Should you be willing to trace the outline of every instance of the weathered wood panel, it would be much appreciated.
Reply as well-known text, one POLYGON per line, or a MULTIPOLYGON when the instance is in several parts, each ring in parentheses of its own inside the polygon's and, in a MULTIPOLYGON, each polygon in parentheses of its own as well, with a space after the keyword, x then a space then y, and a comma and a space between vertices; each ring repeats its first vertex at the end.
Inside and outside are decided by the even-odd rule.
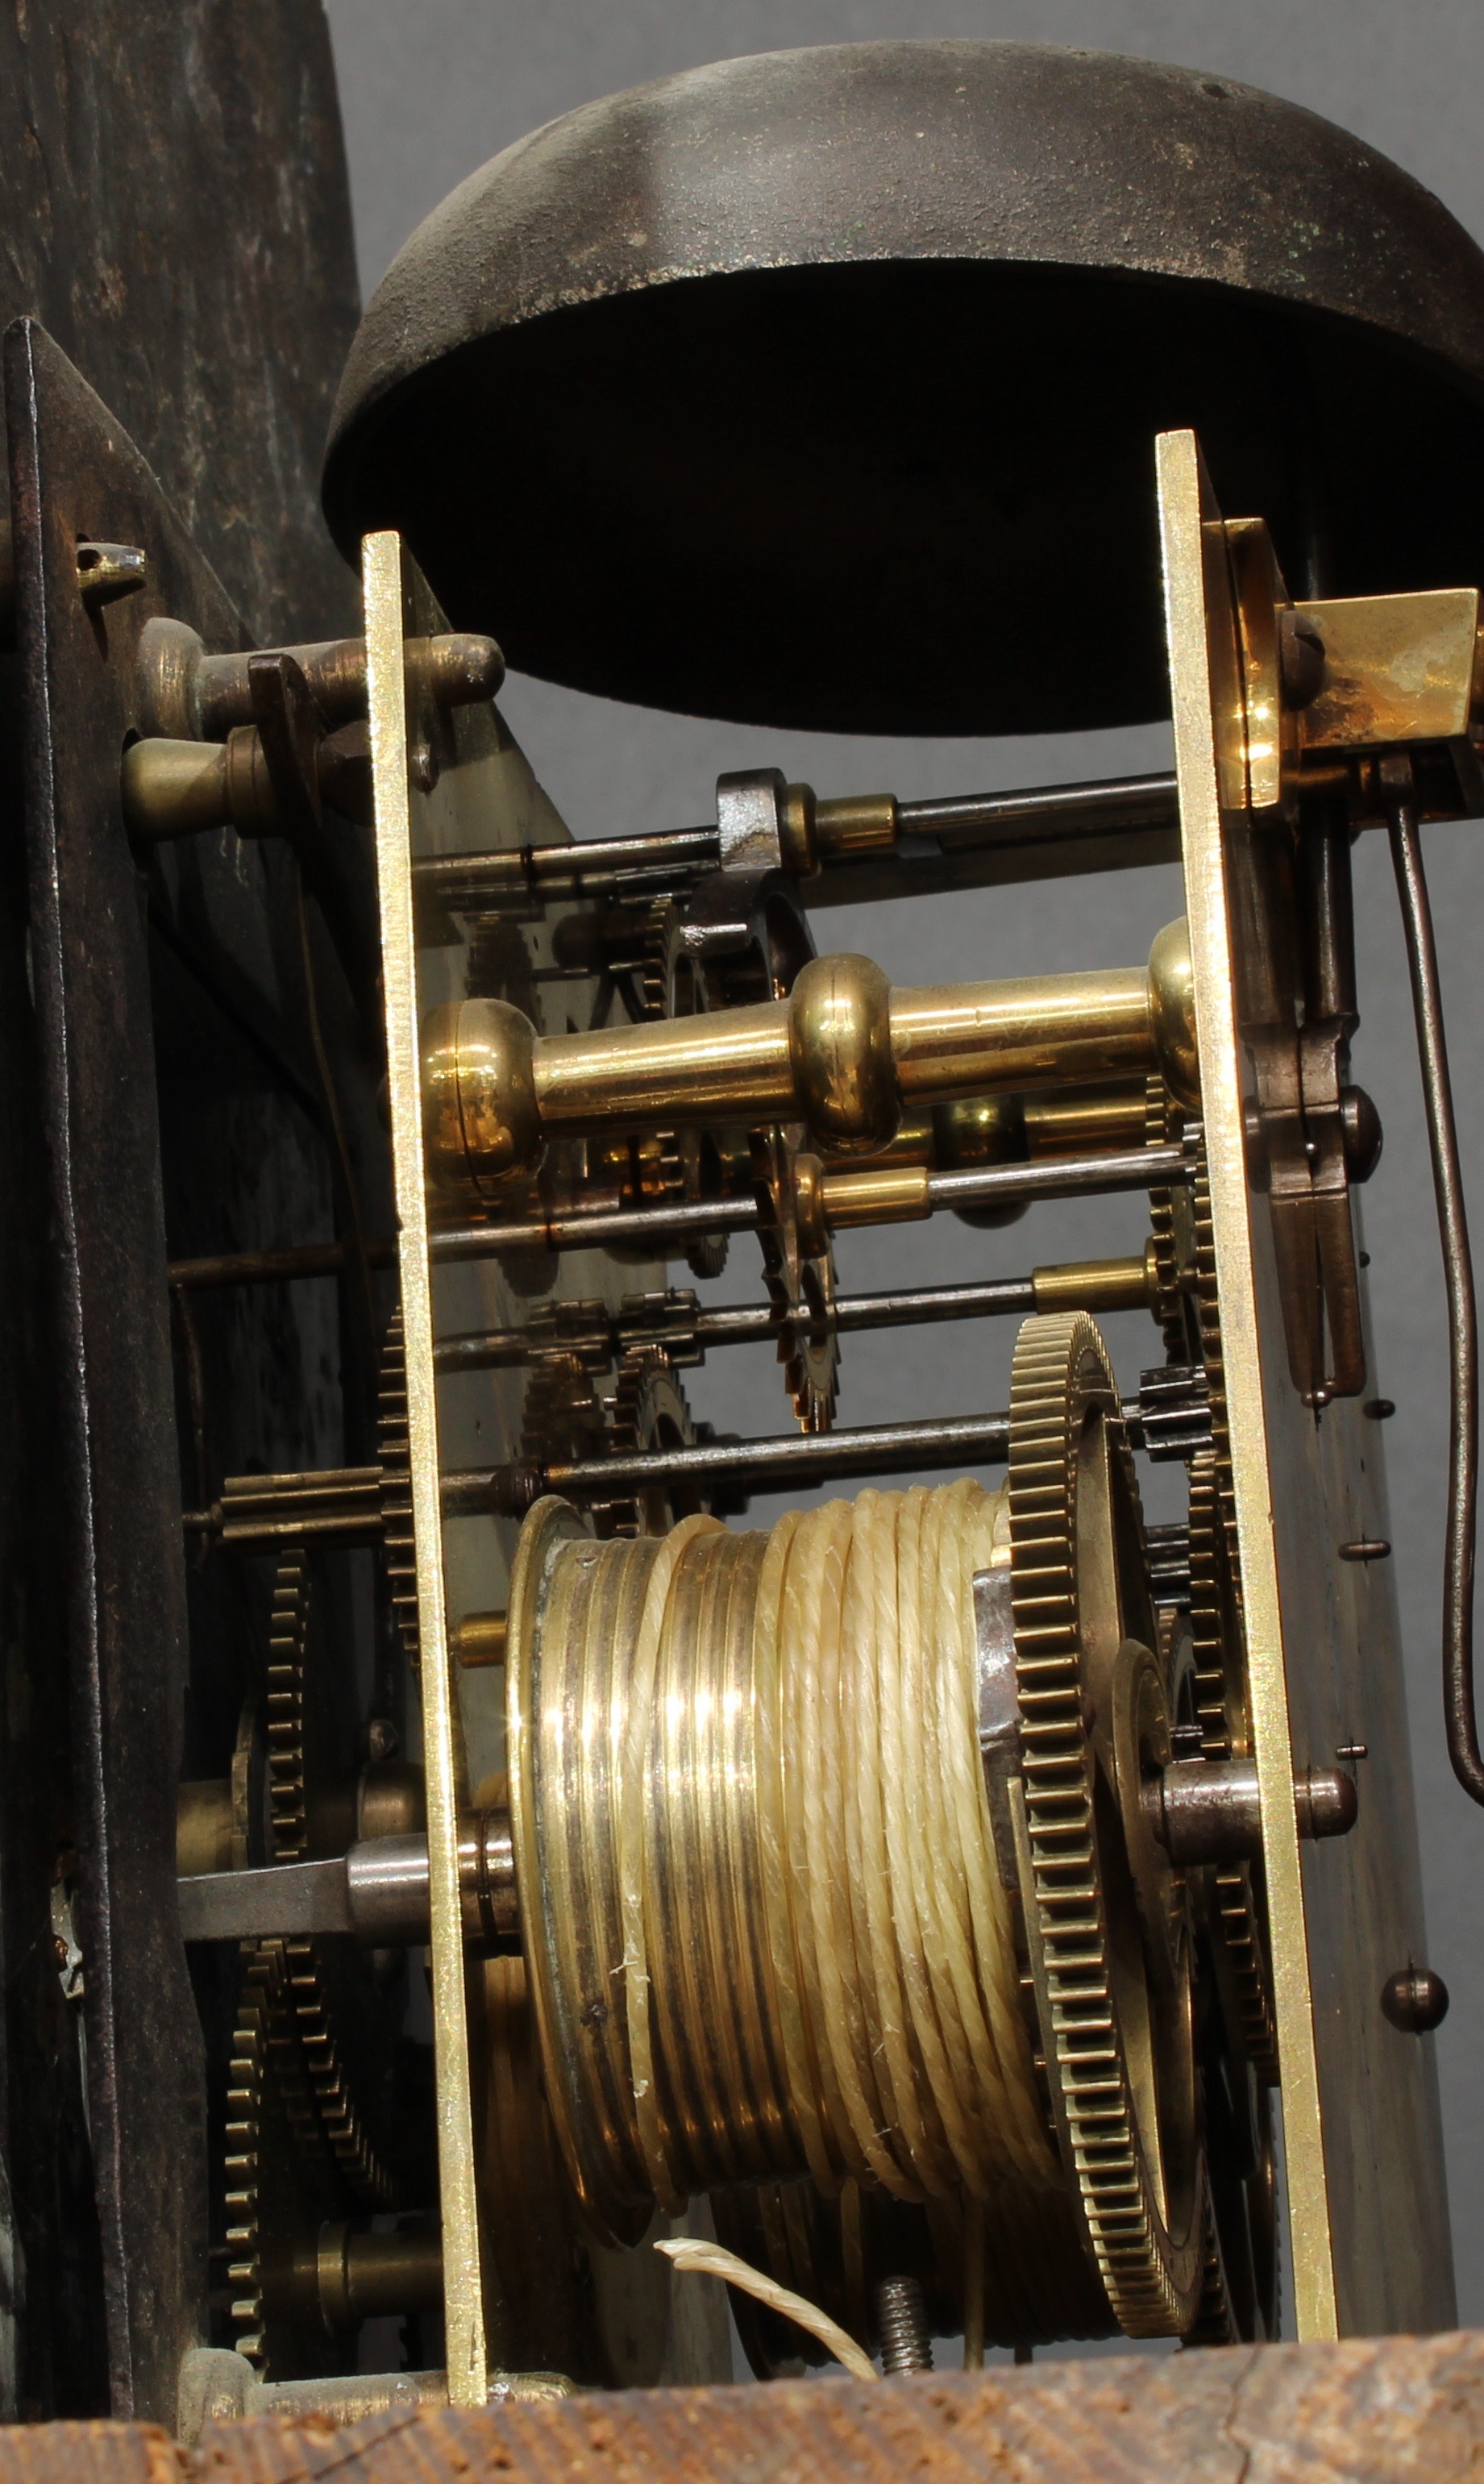
POLYGON ((288 2423, 266 2417, 209 2429, 193 2451, 146 2427, 67 2424, 0 2435, 0 2484, 291 2484, 334 2474, 337 2484, 421 2484, 499 2476, 504 2484, 884 2484, 904 2476, 937 2484, 1381 2484, 1471 2476, 1484 2468, 1484 2333, 1111 2360, 969 2374, 919 2375, 875 2386, 824 2379, 763 2387, 620 2393, 472 2413, 398 2409, 342 2432, 322 2419, 288 2423))
POLYGON ((332 397, 358 312, 349 204, 329 36, 317 0, 17 0, 0 14, 0 324, 34 313, 128 431, 259 644, 289 637, 311 622, 326 635, 356 626, 353 583, 318 518, 317 480, 332 397))
MULTIPOLYGON (((353 580, 330 546, 317 512, 316 472, 330 401, 357 312, 349 209, 328 35, 315 0, 19 0, 0 14, 0 321, 36 313, 137 442, 255 635, 262 640, 354 627, 353 580)), ((62 1997, 49 1915, 53 1876, 72 1838, 54 1336, 44 1315, 56 1264, 40 1123, 19 766, 19 664, 0 655, 0 2417, 96 2413, 108 2404, 97 2248, 74 2007, 62 1997)), ((316 1166, 307 1214, 324 1187, 316 1166)))

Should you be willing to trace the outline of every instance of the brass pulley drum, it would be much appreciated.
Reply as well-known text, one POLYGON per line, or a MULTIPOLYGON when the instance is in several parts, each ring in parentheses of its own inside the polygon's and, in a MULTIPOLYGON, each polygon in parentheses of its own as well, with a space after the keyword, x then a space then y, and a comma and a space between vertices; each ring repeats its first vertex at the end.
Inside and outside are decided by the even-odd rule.
POLYGON ((408 242, 366 310, 338 392, 324 489, 330 525, 349 558, 369 527, 400 528, 456 627, 495 634, 514 667, 609 697, 783 727, 942 734, 1052 731, 1143 721, 1168 713, 1152 499, 1155 433, 1193 426, 1224 506, 1264 511, 1294 591, 1336 597, 1452 585, 1484 570, 1484 526, 1456 482, 1484 447, 1484 256, 1436 200, 1385 157, 1307 111, 1221 78, 1148 62, 1006 43, 938 41, 847 44, 719 63, 589 105, 518 143, 463 184, 408 242), (1071 609, 1119 617, 1105 634, 1070 628, 1071 609))
POLYGON ((695 2193, 806 2181, 826 2201, 850 2185, 935 2215, 949 2302, 971 2281, 971 2249, 996 2273, 988 2332, 1007 2343, 1102 2334, 1186 2335, 1195 2325, 1221 2244, 1207 2211, 1194 2034, 1197 1884, 1150 1796, 1171 1762, 1174 1684, 1157 1646, 1138 1494, 1107 1353, 1092 1320, 1079 1313, 1028 1320, 1015 1354, 1008 1489, 992 1495, 969 1479, 788 1513, 766 1537, 693 1516, 663 1537, 599 1544, 556 1497, 527 1519, 511 1583, 506 1719, 515 1865, 548 2095, 576 2195, 603 2240, 629 2244, 695 2193))

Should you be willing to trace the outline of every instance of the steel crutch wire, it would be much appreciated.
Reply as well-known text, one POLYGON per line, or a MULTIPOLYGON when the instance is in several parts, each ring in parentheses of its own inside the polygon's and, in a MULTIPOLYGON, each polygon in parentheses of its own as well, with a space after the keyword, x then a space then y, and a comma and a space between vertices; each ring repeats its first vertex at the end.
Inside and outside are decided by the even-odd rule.
POLYGON ((1389 833, 1408 958, 1444 1274, 1449 1341, 1449 1475, 1444 1581, 1444 1702, 1448 1753, 1455 1776, 1474 1801, 1484 1805, 1484 1771, 1474 1697, 1473 1613, 1477 1490, 1478 1411, 1478 1349, 1476 1305, 1433 925, 1409 765, 1406 789, 1389 784, 1389 833))

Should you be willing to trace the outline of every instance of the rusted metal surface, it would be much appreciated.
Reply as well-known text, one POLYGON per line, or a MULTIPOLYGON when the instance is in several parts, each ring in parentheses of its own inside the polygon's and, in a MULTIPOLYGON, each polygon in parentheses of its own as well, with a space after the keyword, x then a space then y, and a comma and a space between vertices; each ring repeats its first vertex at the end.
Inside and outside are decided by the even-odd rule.
POLYGON ((195 2451, 143 2427, 63 2425, 0 2434, 0 2484, 306 2484, 332 2473, 342 2484, 424 2484, 495 2475, 517 2484, 885 2484, 903 2476, 951 2484, 1387 2484, 1475 2474, 1484 2459, 1484 2334, 1461 2333, 1426 2339, 1222 2351, 904 2378, 877 2385, 823 2379, 761 2387, 614 2393, 472 2413, 401 2409, 342 2431, 327 2421, 257 2419, 208 2428, 195 2451))
POLYGON ((1484 256, 1436 200, 1372 148, 1311 114, 1227 80, 1145 61, 1009 43, 853 43, 723 62, 582 107, 511 148, 455 192, 406 245, 366 310, 337 403, 325 501, 342 545, 371 525, 402 527, 456 625, 493 630, 516 666, 606 694, 749 720, 850 731, 1028 732, 1109 724, 1165 713, 1151 500, 1153 434, 1194 424, 1226 505, 1264 511, 1296 593, 1347 595, 1471 580, 1484 563, 1484 527, 1454 486, 1484 440, 1484 256))

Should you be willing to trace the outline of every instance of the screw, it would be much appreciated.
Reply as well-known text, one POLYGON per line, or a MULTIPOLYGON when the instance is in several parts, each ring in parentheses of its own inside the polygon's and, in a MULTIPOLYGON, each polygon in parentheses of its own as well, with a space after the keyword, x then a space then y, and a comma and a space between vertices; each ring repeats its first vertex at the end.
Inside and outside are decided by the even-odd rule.
POLYGON ((1367 1562, 1388 1558, 1392 1551, 1390 1542, 1384 1539, 1366 1539, 1363 1538, 1340 1544, 1338 1548, 1339 1557, 1349 1562, 1367 1562))
POLYGON ((925 2298, 919 2280, 902 2275, 881 2280, 875 2288, 875 2304, 883 2372, 887 2375, 932 2370, 933 2362, 925 2298))

